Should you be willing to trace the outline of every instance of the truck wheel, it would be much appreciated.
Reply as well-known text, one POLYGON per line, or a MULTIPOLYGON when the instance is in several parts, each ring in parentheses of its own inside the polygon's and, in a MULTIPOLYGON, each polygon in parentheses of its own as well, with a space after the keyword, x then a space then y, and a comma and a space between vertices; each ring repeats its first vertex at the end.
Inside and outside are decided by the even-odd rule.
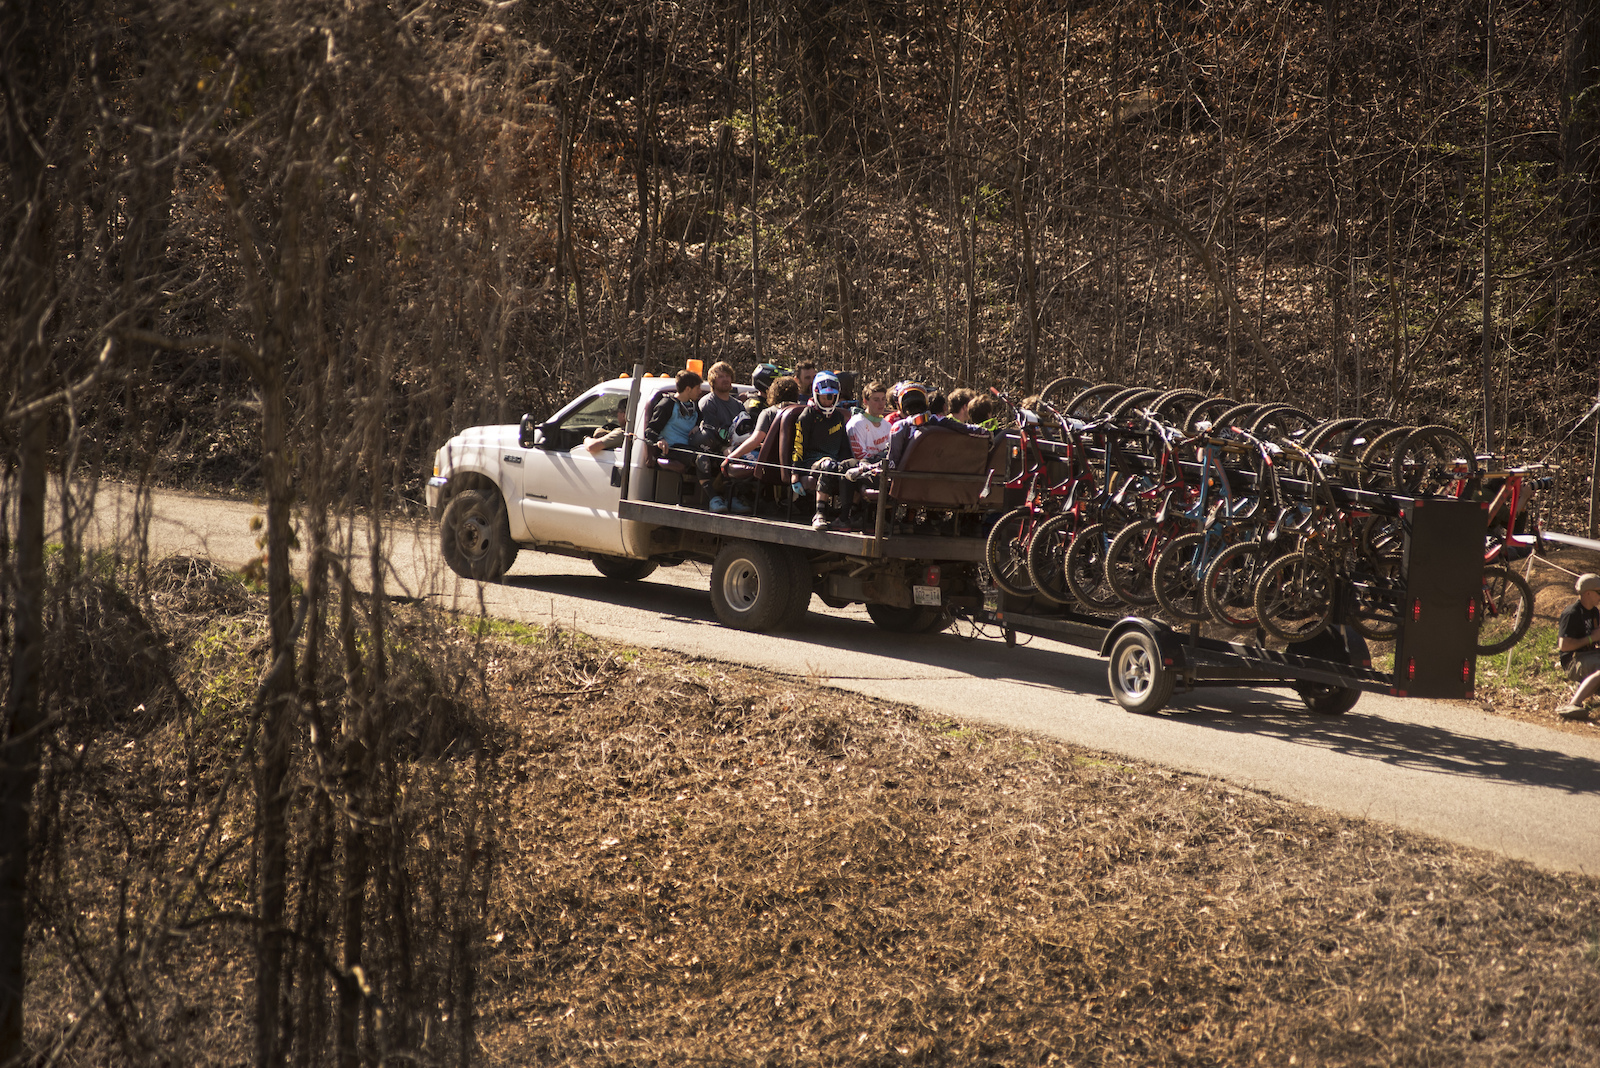
POLYGON ((1124 709, 1139 714, 1153 713, 1164 707, 1172 695, 1174 684, 1174 675, 1166 666, 1154 639, 1142 630, 1129 630, 1118 638, 1112 648, 1108 665, 1108 680, 1112 696, 1124 709))
POLYGON ((497 582, 504 576, 518 553, 518 546, 512 541, 504 501, 496 491, 464 490, 451 497, 441 519, 440 530, 442 555, 450 569, 462 577, 485 582, 497 582))
POLYGON ((869 616, 879 628, 896 633, 923 633, 943 629, 948 622, 942 608, 931 606, 900 607, 883 604, 868 603, 865 608, 869 616))
POLYGON ((813 585, 810 560, 800 550, 790 549, 784 552, 792 571, 789 588, 791 596, 782 620, 778 625, 780 629, 789 630, 801 627, 810 607, 813 585))
POLYGON ((766 631, 781 628, 792 609, 795 596, 793 588, 795 573, 787 554, 781 547, 736 540, 724 546, 715 559, 712 572, 710 593, 715 614, 722 623, 733 628, 750 631, 766 631))
POLYGON ((637 581, 649 576, 657 569, 658 565, 653 561, 601 555, 596 555, 590 558, 598 572, 607 578, 622 581, 637 581))
POLYGON ((1353 688, 1307 683, 1297 687, 1297 692, 1308 709, 1315 713, 1326 715, 1341 715, 1353 708, 1361 696, 1361 691, 1353 688))

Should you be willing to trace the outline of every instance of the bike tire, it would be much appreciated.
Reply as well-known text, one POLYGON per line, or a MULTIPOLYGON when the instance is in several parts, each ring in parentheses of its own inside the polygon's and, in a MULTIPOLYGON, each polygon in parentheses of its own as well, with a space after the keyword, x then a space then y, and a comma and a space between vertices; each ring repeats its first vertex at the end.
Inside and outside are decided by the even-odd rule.
POLYGON ((1075 376, 1063 376, 1050 381, 1040 393, 1041 406, 1047 404, 1063 412, 1066 404, 1080 393, 1094 384, 1091 380, 1075 376))
POLYGON ((1074 538, 1080 517, 1072 512, 1050 517, 1036 528, 1028 544, 1026 559, 1027 571, 1036 593, 1057 604, 1068 604, 1074 600, 1074 594, 1066 580, 1066 557, 1074 538))
POLYGON ((1361 452, 1357 467, 1357 474, 1360 487, 1372 491, 1384 491, 1392 488, 1392 467, 1396 450, 1403 439, 1415 428, 1410 426, 1394 426, 1380 433, 1368 442, 1361 452))
POLYGON ((1126 389, 1121 383, 1103 383, 1083 390, 1069 401, 1063 413, 1071 417, 1086 421, 1093 419, 1098 413, 1100 408, 1108 398, 1126 389))
POLYGON ((1265 406, 1251 418, 1249 429, 1255 436, 1274 441, 1293 439, 1298 434, 1303 436, 1304 432, 1318 424, 1315 418, 1303 410, 1287 404, 1265 406))
POLYGON ((1202 577, 1201 586, 1209 618, 1218 624, 1240 630, 1253 630, 1259 625, 1254 606, 1254 592, 1256 583, 1267 562, 1267 548, 1262 541, 1252 540, 1229 545, 1213 560, 1202 577))
POLYGON ((1188 409, 1182 421, 1182 428, 1185 433, 1196 433, 1196 423, 1206 421, 1215 425, 1217 421, 1216 417, 1237 407, 1237 403, 1230 398, 1218 396, 1201 401, 1188 409))
POLYGON ((1028 576, 1026 555, 1027 541, 1032 532, 1032 510, 1025 505, 1005 513, 993 526, 985 543, 985 563, 995 584, 1002 590, 1017 597, 1031 597, 1035 590, 1028 576))
POLYGON ((1154 519, 1142 519, 1127 526, 1113 538, 1106 555, 1105 568, 1107 583, 1120 601, 1135 607, 1149 606, 1156 603, 1153 582, 1154 555, 1158 551, 1155 540, 1161 538, 1154 519))
POLYGON ((1206 622, 1209 618, 1204 602, 1204 594, 1197 568, 1202 574, 1209 561, 1202 555, 1206 540, 1214 536, 1207 532, 1192 532, 1170 540, 1159 554, 1152 574, 1152 588, 1158 604, 1169 615, 1186 622, 1206 622))
POLYGON ((1264 406, 1257 403, 1243 403, 1226 410, 1217 416, 1214 422, 1214 427, 1219 430, 1226 430, 1234 426, 1242 425, 1247 428, 1264 406))
POLYGON ((1504 566, 1494 565, 1483 568, 1483 599, 1480 606, 1477 654, 1483 656, 1505 652, 1521 641, 1529 629, 1533 615, 1534 599, 1531 588, 1522 576, 1504 566))
POLYGON ((1450 427, 1431 425, 1416 428, 1401 441, 1391 462, 1391 478, 1400 491, 1412 496, 1431 496, 1445 493, 1457 482, 1474 478, 1478 468, 1476 455, 1464 437, 1450 427))
POLYGON ((1105 558, 1111 537, 1105 524, 1096 523, 1079 530, 1068 549, 1064 564, 1064 579, 1074 598, 1085 608, 1094 614, 1103 614, 1116 608, 1120 602, 1105 578, 1105 558))
POLYGON ((1255 587, 1254 606, 1259 625, 1272 636, 1291 644, 1310 640, 1325 631, 1332 617, 1334 580, 1331 568, 1321 560, 1302 552, 1294 552, 1279 558, 1266 567, 1255 587))

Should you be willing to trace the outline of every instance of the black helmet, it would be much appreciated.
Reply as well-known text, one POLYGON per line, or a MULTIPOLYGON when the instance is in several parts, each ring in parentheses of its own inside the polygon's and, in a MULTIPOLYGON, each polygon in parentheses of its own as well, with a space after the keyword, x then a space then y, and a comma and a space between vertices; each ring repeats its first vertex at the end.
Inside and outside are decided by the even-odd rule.
POLYGON ((764 398, 768 393, 772 385, 781 375, 781 369, 771 363, 762 363, 753 370, 751 378, 751 384, 764 398))

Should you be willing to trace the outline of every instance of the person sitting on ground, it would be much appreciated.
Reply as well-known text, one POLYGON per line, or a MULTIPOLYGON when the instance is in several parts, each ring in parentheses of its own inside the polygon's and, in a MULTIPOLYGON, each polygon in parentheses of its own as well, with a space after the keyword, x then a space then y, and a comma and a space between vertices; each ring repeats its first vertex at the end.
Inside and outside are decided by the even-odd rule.
POLYGON ((627 398, 619 399, 614 415, 615 421, 598 428, 596 434, 585 441, 580 447, 586 450, 590 455, 598 457, 601 452, 616 449, 620 447, 626 435, 627 415, 627 398))
POLYGON ((678 373, 675 381, 676 391, 663 391, 653 402, 644 436, 647 443, 659 456, 682 462, 691 473, 696 469, 696 454, 689 444, 691 436, 700 419, 699 401, 703 388, 703 381, 700 375, 692 371, 685 370, 678 373))
POLYGON ((1600 670, 1600 611, 1600 575, 1586 572, 1577 579, 1574 587, 1579 597, 1559 616, 1557 629, 1560 664, 1571 680, 1580 680, 1600 670))
POLYGON ((700 478, 710 484, 709 511, 721 513, 729 510, 725 481, 720 473, 722 458, 729 448, 734 423, 744 412, 744 402, 733 393, 734 370, 727 362, 719 361, 708 370, 710 391, 699 400, 700 421, 692 441, 698 452, 697 471, 700 478))
POLYGON ((791 462, 797 470, 792 486, 796 497, 805 494, 800 473, 808 469, 817 476, 816 509, 812 524, 815 529, 844 529, 849 523, 855 483, 839 477, 855 465, 846 428, 846 413, 839 404, 841 389, 838 378, 830 373, 821 371, 813 381, 813 397, 796 421, 791 462))
POLYGON ((1590 712, 1586 704, 1600 689, 1600 671, 1596 671, 1585 677, 1573 693, 1566 704, 1556 710, 1558 716, 1564 720, 1575 721, 1586 721, 1590 719, 1590 712))
POLYGON ((848 420, 847 429, 853 457, 858 461, 872 463, 886 458, 889 439, 894 426, 886 419, 887 389, 883 382, 875 381, 868 384, 862 394, 863 409, 848 420))
MULTIPOLYGON (((799 401, 799 383, 793 376, 783 376, 772 381, 769 387, 765 407, 759 412, 752 432, 733 448, 722 463, 722 471, 726 474, 735 462, 748 455, 758 452, 768 434, 772 432, 781 413, 799 401)), ((751 506, 735 491, 730 502, 730 510, 740 515, 751 511, 751 506)), ((754 480, 749 480, 753 489, 755 484, 754 480)), ((740 483, 736 481, 734 485, 736 490, 740 483)))
POLYGON ((965 387, 954 390, 950 393, 947 404, 950 417, 960 422, 967 423, 975 422, 970 417, 970 410, 972 402, 977 399, 977 392, 965 387))

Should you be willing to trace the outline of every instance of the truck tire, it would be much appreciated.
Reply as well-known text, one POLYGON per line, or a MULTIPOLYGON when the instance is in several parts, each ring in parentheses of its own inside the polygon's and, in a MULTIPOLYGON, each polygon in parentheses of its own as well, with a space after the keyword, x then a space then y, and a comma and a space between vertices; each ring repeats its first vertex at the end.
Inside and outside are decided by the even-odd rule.
POLYGON ((590 559, 600 574, 610 579, 621 581, 635 581, 643 579, 653 573, 659 565, 649 560, 634 559, 596 554, 590 559))
POLYGON ((746 541, 734 541, 724 545, 713 563, 710 594, 715 613, 723 624, 736 629, 761 632, 778 629, 784 625, 793 609, 795 572, 788 553, 781 547, 746 541))
POLYGON ((786 557, 791 568, 790 599, 782 619, 778 625, 779 629, 790 630, 802 627, 809 610, 813 589, 813 581, 810 561, 801 550, 791 548, 786 550, 779 550, 786 557))
POLYGON ((463 490, 452 497, 444 511, 440 525, 441 551, 447 565, 461 577, 487 582, 498 582, 509 569, 519 550, 511 538, 505 504, 498 492, 481 490, 463 490))
POLYGON ((1174 688, 1174 674, 1166 665, 1154 639, 1142 630, 1129 630, 1118 637, 1112 648, 1108 664, 1108 681, 1112 697, 1126 710, 1138 714, 1146 714, 1158 711, 1168 703, 1174 688))

